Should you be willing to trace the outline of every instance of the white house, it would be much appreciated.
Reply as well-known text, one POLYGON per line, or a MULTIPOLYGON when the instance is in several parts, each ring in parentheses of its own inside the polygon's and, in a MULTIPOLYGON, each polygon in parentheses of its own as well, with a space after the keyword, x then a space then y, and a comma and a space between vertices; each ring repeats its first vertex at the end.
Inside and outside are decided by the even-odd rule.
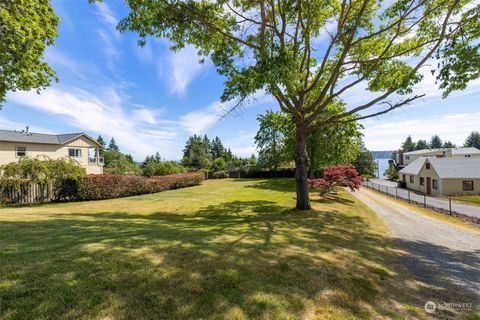
POLYGON ((440 195, 476 195, 480 194, 480 157, 422 157, 418 158, 401 170, 399 172, 400 179, 406 183, 407 188, 427 194, 440 195))
POLYGON ((76 160, 86 170, 86 174, 99 174, 103 173, 103 158, 99 157, 100 146, 98 142, 84 133, 76 133, 55 135, 29 132, 27 126, 27 130, 18 131, 0 130, 0 166, 12 162, 17 161, 21 158, 26 156, 39 159, 46 157, 53 159, 57 159, 69 157, 76 160))
POLYGON ((449 148, 429 149, 425 149, 413 151, 409 152, 401 153, 402 158, 401 161, 397 160, 397 163, 406 166, 421 157, 440 157, 457 158, 461 158, 480 157, 480 150, 476 148, 470 147, 468 148, 449 148))

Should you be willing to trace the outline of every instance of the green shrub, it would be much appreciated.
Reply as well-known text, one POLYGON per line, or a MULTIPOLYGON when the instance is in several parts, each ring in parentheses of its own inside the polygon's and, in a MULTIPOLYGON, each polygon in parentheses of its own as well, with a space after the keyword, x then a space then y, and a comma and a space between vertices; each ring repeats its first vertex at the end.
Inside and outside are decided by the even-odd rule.
POLYGON ((46 187, 51 183, 53 186, 54 193, 51 197, 55 200, 66 200, 70 198, 74 198, 76 194, 76 188, 79 180, 86 176, 85 169, 80 166, 75 160, 67 158, 54 160, 48 159, 43 160, 30 158, 26 157, 21 159, 17 162, 12 162, 1 167, 2 172, 0 180, 0 186, 3 195, 6 190, 19 188, 21 184, 28 183, 33 183, 38 185, 42 191, 42 198, 46 187))
POLYGON ((174 161, 166 161, 164 162, 149 162, 144 165, 143 170, 143 175, 148 177, 151 176, 161 176, 184 173, 188 170, 180 164, 174 161))
POLYGON ((228 178, 229 176, 227 172, 223 171, 217 171, 212 173, 211 174, 211 178, 214 179, 219 179, 228 178))
POLYGON ((167 190, 199 185, 203 179, 203 174, 199 173, 185 173, 166 176, 153 176, 149 178, 145 177, 130 175, 102 174, 104 175, 90 175, 80 181, 78 192, 78 200, 94 200, 107 199, 130 196, 161 192, 167 190))
POLYGON ((214 159, 214 161, 212 163, 212 169, 215 171, 221 171, 225 169, 226 165, 226 161, 221 157, 214 159))
POLYGON ((390 165, 385 171, 384 175, 386 176, 388 180, 393 181, 397 181, 399 178, 397 169, 392 165, 390 165))

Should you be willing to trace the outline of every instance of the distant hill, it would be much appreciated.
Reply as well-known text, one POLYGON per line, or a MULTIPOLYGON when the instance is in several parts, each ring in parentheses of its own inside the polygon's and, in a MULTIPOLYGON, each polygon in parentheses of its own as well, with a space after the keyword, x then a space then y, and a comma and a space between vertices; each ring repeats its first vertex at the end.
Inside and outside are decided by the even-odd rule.
POLYGON ((371 151, 372 154, 375 159, 391 159, 393 151, 371 151))

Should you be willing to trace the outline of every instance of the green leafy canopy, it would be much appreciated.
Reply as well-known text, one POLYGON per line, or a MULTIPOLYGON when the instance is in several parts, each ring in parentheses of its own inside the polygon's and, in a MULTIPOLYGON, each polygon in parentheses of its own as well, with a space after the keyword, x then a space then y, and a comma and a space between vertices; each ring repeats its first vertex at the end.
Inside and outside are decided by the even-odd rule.
POLYGON ((43 59, 43 53, 47 46, 52 45, 57 34, 56 28, 59 22, 59 18, 55 14, 48 0, 1 0, 0 5, 0 105, 4 102, 7 91, 26 90, 35 89, 39 90, 49 85, 52 79, 56 79, 54 72, 43 59))
POLYGON ((446 95, 452 90, 463 89, 469 81, 479 77, 478 38, 480 32, 478 3, 473 9, 471 1, 461 0, 400 0, 389 2, 374 0, 320 0, 298 1, 289 0, 179 1, 126 0, 131 12, 120 23, 119 30, 132 30, 140 35, 142 45, 149 36, 169 38, 174 50, 190 44, 196 47, 200 55, 209 57, 225 79, 224 100, 237 99, 243 100, 262 89, 277 99, 281 109, 293 115, 297 124, 313 131, 329 123, 363 119, 393 110, 419 98, 422 94, 412 95, 412 87, 421 80, 420 68, 434 58, 444 61, 433 71, 438 73, 438 80, 446 95), (342 96, 366 82, 368 90, 377 95, 358 105, 350 106, 345 112, 328 117, 322 117, 328 105, 339 100, 342 96), (361 112, 380 104, 379 109, 366 114, 361 112))

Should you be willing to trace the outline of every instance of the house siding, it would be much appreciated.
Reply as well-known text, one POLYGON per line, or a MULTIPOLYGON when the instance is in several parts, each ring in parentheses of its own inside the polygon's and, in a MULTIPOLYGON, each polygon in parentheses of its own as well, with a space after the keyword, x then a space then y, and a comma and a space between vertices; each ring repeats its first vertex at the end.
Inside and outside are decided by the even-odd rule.
POLYGON ((445 179, 442 181, 443 189, 442 187, 443 193, 443 195, 476 195, 480 194, 480 179, 445 179), (463 181, 473 181, 474 186, 474 190, 472 191, 463 191, 463 181))
POLYGON ((414 183, 410 183, 410 175, 406 174, 406 180, 407 188, 416 191, 423 193, 427 193, 427 178, 430 178, 431 190, 432 195, 442 195, 442 179, 440 179, 438 175, 435 171, 433 167, 426 169, 426 165, 424 163, 418 175, 414 175, 414 183), (433 180, 438 180, 438 188, 436 189, 433 188, 433 180), (420 177, 424 178, 424 186, 420 185, 420 177))
POLYGON ((99 174, 103 173, 103 167, 93 164, 88 164, 89 154, 89 148, 95 148, 96 146, 91 143, 86 137, 79 137, 62 145, 33 143, 11 142, 0 141, 0 166, 12 162, 18 161, 20 158, 16 157, 16 146, 25 146, 27 149, 27 156, 31 158, 40 158, 46 157, 53 159, 68 158, 68 148, 74 148, 81 149, 81 157, 72 158, 78 161, 80 165, 86 169, 87 174, 99 174))
POLYGON ((480 179, 441 179, 435 171, 433 166, 427 170, 426 168, 426 164, 424 164, 418 175, 414 175, 414 182, 410 184, 410 175, 405 173, 406 179, 406 184, 407 188, 411 190, 416 191, 423 193, 427 193, 427 178, 430 177, 431 189, 431 195, 476 195, 480 194, 480 179), (474 191, 463 191, 463 181, 473 181, 474 185, 474 191), (434 179, 438 181, 438 188, 436 189, 433 188, 433 181, 434 179), (423 177, 425 182, 423 186, 420 183, 420 178, 423 177))

